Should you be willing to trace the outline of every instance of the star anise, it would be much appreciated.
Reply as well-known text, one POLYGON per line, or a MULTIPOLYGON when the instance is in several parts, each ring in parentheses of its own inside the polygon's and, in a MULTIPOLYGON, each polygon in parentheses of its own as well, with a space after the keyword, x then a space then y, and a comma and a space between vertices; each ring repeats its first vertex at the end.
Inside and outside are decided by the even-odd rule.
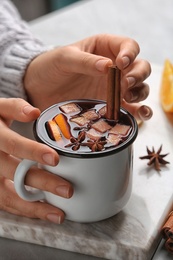
POLYGON ((161 165, 165 165, 170 163, 162 158, 166 157, 168 154, 169 153, 165 154, 161 154, 162 148, 162 144, 156 153, 154 148, 153 146, 151 151, 148 147, 147 148, 146 146, 148 155, 139 157, 141 159, 149 159, 148 165, 150 166, 150 165, 154 164, 154 168, 158 171, 161 171, 160 166, 161 165))
POLYGON ((91 140, 91 139, 86 142, 87 143, 82 143, 82 146, 88 146, 93 152, 102 151, 104 149, 104 145, 108 142, 105 140, 103 140, 100 138, 96 140, 91 140))
POLYGON ((85 133, 86 132, 83 131, 79 132, 79 133, 77 138, 73 137, 70 138, 70 142, 72 143, 70 143, 65 146, 66 148, 68 147, 72 147, 72 150, 75 151, 79 149, 82 143, 85 139, 85 133))

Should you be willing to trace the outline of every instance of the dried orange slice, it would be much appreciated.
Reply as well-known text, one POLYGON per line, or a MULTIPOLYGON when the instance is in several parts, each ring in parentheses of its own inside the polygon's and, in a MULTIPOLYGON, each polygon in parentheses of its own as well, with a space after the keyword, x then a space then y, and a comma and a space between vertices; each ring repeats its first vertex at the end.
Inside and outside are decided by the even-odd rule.
POLYGON ((165 112, 173 112, 173 66, 169 60, 166 60, 164 64, 164 66, 161 83, 160 94, 160 99, 162 107, 165 112))
POLYGON ((54 120, 59 127, 61 131, 65 138, 70 139, 72 135, 71 136, 70 127, 67 121, 66 116, 60 113, 61 114, 56 115, 54 118, 54 120))
POLYGON ((59 127, 58 126, 55 121, 51 120, 47 122, 47 129, 49 134, 51 138, 52 139, 56 141, 58 141, 62 139, 62 138, 59 127))

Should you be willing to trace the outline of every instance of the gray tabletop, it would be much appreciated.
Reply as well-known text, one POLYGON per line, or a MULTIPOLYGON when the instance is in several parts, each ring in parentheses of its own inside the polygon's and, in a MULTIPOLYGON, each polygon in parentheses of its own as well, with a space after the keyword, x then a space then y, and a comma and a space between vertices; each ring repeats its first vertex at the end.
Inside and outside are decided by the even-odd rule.
MULTIPOLYGON (((173 8, 173 0, 154 0, 150 1, 138 0, 129 1, 131 0, 92 0, 90 1, 82 1, 69 7, 60 10, 31 22, 31 30, 37 35, 46 43, 52 45, 64 45, 81 39, 93 34, 100 33, 110 33, 123 35, 131 37, 137 40, 141 48, 141 56, 153 63, 163 65, 164 60, 168 58, 173 61, 173 16, 172 12, 173 8)), ((31 259, 33 260, 40 259, 47 260, 45 259, 78 260, 90 260, 99 259, 101 258, 92 257, 46 247, 0 238, 0 259, 18 259, 23 260, 31 259)), ((169 260, 173 259, 173 255, 169 254, 165 249, 162 240, 152 260, 169 260)))

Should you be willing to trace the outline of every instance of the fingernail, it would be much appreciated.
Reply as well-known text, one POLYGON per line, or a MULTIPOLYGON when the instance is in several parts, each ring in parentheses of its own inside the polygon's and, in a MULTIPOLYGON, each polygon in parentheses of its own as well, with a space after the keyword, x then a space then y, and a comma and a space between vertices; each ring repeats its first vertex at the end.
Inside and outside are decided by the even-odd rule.
POLYGON ((123 64, 123 69, 127 67, 130 63, 130 61, 129 57, 126 56, 122 58, 123 64))
POLYGON ((49 214, 46 216, 47 220, 51 221, 52 222, 57 224, 61 224, 62 223, 64 219, 63 216, 55 214, 49 213, 51 214, 49 214))
POLYGON ((138 100, 138 96, 134 93, 136 92, 133 93, 132 91, 127 91, 127 94, 126 92, 124 98, 127 102, 131 103, 129 102, 134 102, 134 101, 138 100))
POLYGON ((143 120, 147 120, 151 118, 153 114, 153 112, 150 107, 143 105, 145 106, 141 106, 138 111, 138 113, 139 117, 143 120))
POLYGON ((27 105, 23 107, 23 113, 27 115, 28 115, 32 112, 34 108, 31 106, 27 105))
POLYGON ((46 153, 42 155, 42 158, 43 160, 46 164, 54 166, 56 163, 55 164, 55 159, 53 155, 49 153, 46 153))
POLYGON ((111 61, 107 60, 100 60, 96 62, 95 66, 98 71, 103 72, 105 71, 106 64, 107 66, 109 62, 111 66, 111 61))
POLYGON ((132 87, 135 83, 136 81, 134 77, 128 77, 127 79, 128 83, 128 87, 132 87))
POLYGON ((72 197, 73 193, 73 188, 65 185, 59 185, 56 189, 57 195, 62 196, 60 197, 68 198, 72 197))

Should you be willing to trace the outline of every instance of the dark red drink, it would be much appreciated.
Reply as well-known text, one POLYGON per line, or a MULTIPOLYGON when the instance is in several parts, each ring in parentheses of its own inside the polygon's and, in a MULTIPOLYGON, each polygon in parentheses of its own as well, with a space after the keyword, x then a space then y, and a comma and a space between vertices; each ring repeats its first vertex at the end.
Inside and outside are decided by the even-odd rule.
POLYGON ((106 119, 106 104, 104 101, 92 100, 73 100, 56 104, 44 111, 40 117, 36 122, 35 126, 36 130, 36 138, 40 141, 46 143, 59 151, 63 151, 78 154, 98 153, 109 150, 115 149, 115 147, 120 147, 130 138, 134 135, 133 128, 134 130, 134 120, 132 120, 131 115, 123 109, 121 109, 119 121, 110 120, 106 119))

